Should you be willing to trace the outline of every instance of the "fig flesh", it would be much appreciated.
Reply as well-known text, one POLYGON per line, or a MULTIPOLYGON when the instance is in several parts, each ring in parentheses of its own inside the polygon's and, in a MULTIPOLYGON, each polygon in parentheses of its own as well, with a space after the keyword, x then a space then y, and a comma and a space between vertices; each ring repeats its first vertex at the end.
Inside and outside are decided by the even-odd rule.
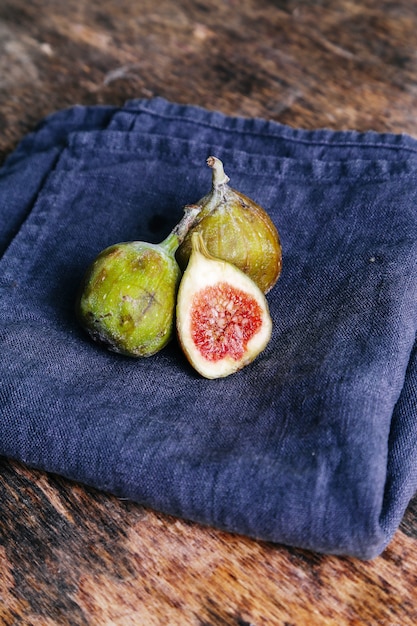
POLYGON ((225 174, 222 161, 212 155, 207 160, 207 164, 212 170, 212 190, 197 203, 202 207, 197 220, 178 249, 176 257, 182 270, 186 268, 191 252, 191 237, 193 232, 201 232, 208 252, 215 257, 230 262, 252 278, 263 292, 267 293, 277 282, 282 269, 282 250, 278 231, 267 212, 254 201, 228 185, 229 177, 225 174))
POLYGON ((189 262, 181 280, 177 298, 176 322, 178 339, 187 358, 196 371, 206 378, 212 379, 228 376, 252 362, 264 349, 270 340, 272 329, 272 323, 267 302, 263 292, 250 277, 228 262, 211 256, 206 249, 202 235, 196 231, 191 238, 192 250, 189 262))
POLYGON ((122 242, 108 247, 100 253, 87 270, 76 304, 76 313, 80 323, 91 337, 112 351, 132 357, 145 357, 153 355, 164 347, 175 334, 175 311, 177 291, 181 277, 181 271, 175 258, 175 251, 198 213, 200 207, 190 206, 186 210, 182 219, 161 244, 153 244, 141 241, 122 242))

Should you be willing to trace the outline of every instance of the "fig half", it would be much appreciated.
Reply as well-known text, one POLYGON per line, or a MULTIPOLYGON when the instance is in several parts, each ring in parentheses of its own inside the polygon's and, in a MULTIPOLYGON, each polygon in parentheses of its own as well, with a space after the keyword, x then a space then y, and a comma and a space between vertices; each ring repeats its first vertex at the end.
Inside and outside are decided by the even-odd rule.
POLYGON ((191 237, 192 251, 188 265, 181 280, 177 298, 177 333, 180 344, 187 358, 196 371, 206 378, 212 379, 228 376, 252 362, 268 344, 272 330, 272 323, 266 298, 255 282, 244 273, 229 262, 215 258, 208 253, 201 233, 195 232, 191 237))
POLYGON ((207 160, 208 165, 212 170, 212 190, 198 202, 201 208, 198 218, 177 250, 176 257, 182 270, 186 268, 191 252, 191 234, 197 231, 201 233, 208 251, 213 256, 230 262, 252 278, 263 292, 267 293, 276 283, 280 275, 282 267, 282 249, 278 232, 268 213, 256 202, 229 186, 229 177, 225 174, 222 161, 211 155, 207 160))

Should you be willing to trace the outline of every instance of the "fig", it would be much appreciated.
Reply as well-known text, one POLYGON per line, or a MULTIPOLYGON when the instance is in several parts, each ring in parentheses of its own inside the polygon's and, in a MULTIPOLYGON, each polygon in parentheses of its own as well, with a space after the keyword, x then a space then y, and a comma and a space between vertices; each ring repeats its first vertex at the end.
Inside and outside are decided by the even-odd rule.
POLYGON ((201 233, 194 232, 191 239, 192 250, 189 262, 180 282, 177 299, 176 322, 178 339, 186 357, 195 370, 204 377, 211 379, 225 377, 235 372, 252 362, 264 349, 270 340, 272 329, 272 322, 264 293, 249 276, 227 261, 215 258, 208 252, 201 233))
POLYGON ((263 292, 267 293, 277 282, 282 269, 282 250, 278 231, 267 212, 254 201, 228 185, 230 178, 225 174, 222 161, 211 155, 207 160, 208 165, 212 170, 212 190, 197 203, 202 207, 197 220, 184 239, 177 251, 176 257, 182 270, 186 268, 191 252, 191 234, 197 231, 201 233, 209 253, 215 257, 228 261, 252 278, 263 292))
POLYGON ((186 206, 183 218, 161 243, 153 244, 141 241, 124 242, 112 245, 101 252, 87 270, 76 303, 76 314, 81 325, 93 339, 112 351, 132 357, 145 357, 153 355, 164 347, 175 334, 175 309, 177 292, 182 273, 175 258, 175 252, 199 211, 199 206, 186 206))

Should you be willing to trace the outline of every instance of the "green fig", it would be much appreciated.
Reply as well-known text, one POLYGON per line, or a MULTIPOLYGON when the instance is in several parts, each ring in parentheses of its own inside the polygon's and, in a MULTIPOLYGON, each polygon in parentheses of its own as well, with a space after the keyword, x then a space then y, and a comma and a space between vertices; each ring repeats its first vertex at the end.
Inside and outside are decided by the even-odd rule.
POLYGON ((268 213, 259 205, 249 198, 228 186, 229 177, 225 174, 222 161, 211 155, 207 160, 207 164, 212 170, 212 190, 197 203, 202 207, 198 218, 177 250, 176 257, 182 270, 186 268, 191 252, 191 234, 197 231, 201 233, 209 253, 216 257, 232 263, 252 278, 264 293, 268 292, 278 280, 282 266, 282 250, 278 232, 268 213))
POLYGON ((176 323, 179 342, 187 358, 196 371, 204 377, 211 379, 225 377, 235 372, 252 362, 268 344, 272 330, 272 323, 266 298, 262 291, 251 278, 229 262, 215 258, 208 253, 201 233, 194 232, 191 239, 192 251, 188 265, 182 277, 177 298, 176 323))
POLYGON ((76 304, 76 312, 80 323, 92 338, 115 352, 134 357, 145 357, 153 355, 164 347, 175 333, 175 309, 177 292, 181 276, 181 271, 175 258, 175 252, 199 211, 198 206, 188 206, 182 219, 166 238, 159 245, 140 241, 123 242, 111 246, 102 251, 89 267, 84 278, 76 304))

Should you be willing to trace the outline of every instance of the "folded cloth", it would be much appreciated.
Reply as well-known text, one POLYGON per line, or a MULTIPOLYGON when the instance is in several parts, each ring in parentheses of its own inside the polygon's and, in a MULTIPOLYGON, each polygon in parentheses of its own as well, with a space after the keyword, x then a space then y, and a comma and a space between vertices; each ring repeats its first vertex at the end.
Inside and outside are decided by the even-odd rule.
POLYGON ((372 558, 381 553, 391 539, 417 486, 417 209, 417 140, 405 135, 294 129, 267 120, 238 118, 157 99, 128 101, 124 107, 76 107, 50 115, 19 145, 0 170, 0 454, 171 514, 260 539, 327 553, 372 558), (233 186, 263 205, 277 226, 283 246, 283 272, 277 284, 267 295, 274 327, 271 343, 251 365, 224 379, 204 380, 189 367, 175 340, 155 356, 137 360, 110 353, 92 342, 77 324, 74 313, 75 296, 85 270, 100 250, 113 243, 136 239, 160 242, 182 215, 183 205, 198 201, 211 187, 211 174, 204 162, 211 153, 222 159, 233 186))

